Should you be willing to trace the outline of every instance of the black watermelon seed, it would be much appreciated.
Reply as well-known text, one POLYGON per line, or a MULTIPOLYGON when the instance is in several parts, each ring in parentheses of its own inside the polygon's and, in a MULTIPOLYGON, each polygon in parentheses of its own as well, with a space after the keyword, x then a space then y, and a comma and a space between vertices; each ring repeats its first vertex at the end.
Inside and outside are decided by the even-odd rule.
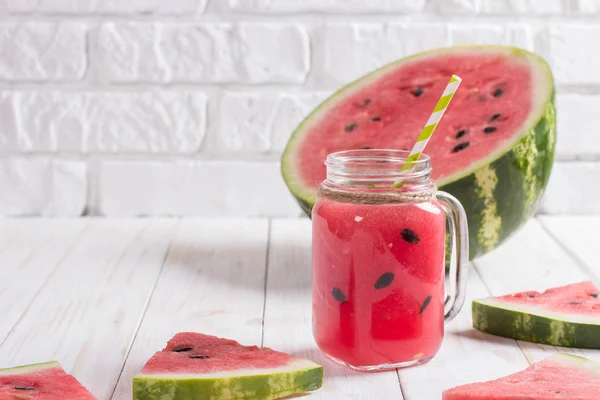
POLYGON ((467 133, 466 130, 459 130, 456 135, 456 139, 458 139, 465 135, 467 133))
POLYGON ((347 125, 345 128, 345 129, 347 132, 351 132, 355 130, 357 128, 357 124, 355 123, 354 123, 347 125))
POLYGON ((372 148, 370 147, 363 147, 362 149, 368 150, 372 148))
POLYGON ((492 122, 498 119, 502 116, 500 113, 498 113, 494 114, 491 118, 490 116, 489 122, 492 122))
POLYGON ((420 239, 416 233, 410 229, 406 228, 402 230, 401 234, 403 239, 408 242, 412 244, 416 244, 419 243, 420 239))
POLYGON ((187 346, 179 346, 181 347, 177 347, 172 350, 174 352, 187 352, 192 350, 194 348, 187 346))
POLYGON ((496 127, 492 126, 487 126, 489 127, 485 127, 483 131, 487 134, 495 132, 497 129, 496 127))
POLYGON ((393 282, 395 275, 391 272, 386 272, 379 277, 375 283, 374 286, 375 289, 382 289, 387 287, 393 282))
POLYGON ((346 297, 342 291, 338 288, 334 287, 331 292, 334 299, 340 302, 344 302, 347 300, 346 297))
POLYGON ((452 151, 454 153, 458 152, 467 148, 470 144, 469 142, 464 142, 455 146, 452 151))
POLYGON ((419 312, 419 314, 422 314, 429 304, 432 298, 432 296, 427 296, 427 297, 423 303, 419 312))
POLYGON ((192 359, 207 359, 210 357, 206 355, 190 355, 189 358, 192 359))
POLYGON ((569 302, 566 304, 573 305, 580 305, 583 303, 579 302, 569 302))
POLYGON ((528 294, 528 297, 531 298, 535 298, 535 295, 531 294, 528 294))
POLYGON ((596 294, 592 294, 588 295, 590 296, 597 299, 599 296, 599 294, 595 293, 596 294))
POLYGON ((37 390, 37 388, 30 386, 16 386, 15 385, 14 390, 25 391, 37 390))
POLYGON ((415 97, 419 97, 423 93, 423 89, 420 87, 419 87, 412 92, 412 93, 415 97))
POLYGON ((366 106, 370 104, 372 100, 369 98, 368 98, 364 100, 362 104, 362 106, 366 106))
POLYGON ((371 121, 376 122, 380 122, 381 120, 381 118, 379 117, 375 117, 371 119, 371 121))
POLYGON ((495 97, 498 97, 502 95, 503 94, 503 90, 501 88, 497 88, 493 93, 494 98, 495 97))

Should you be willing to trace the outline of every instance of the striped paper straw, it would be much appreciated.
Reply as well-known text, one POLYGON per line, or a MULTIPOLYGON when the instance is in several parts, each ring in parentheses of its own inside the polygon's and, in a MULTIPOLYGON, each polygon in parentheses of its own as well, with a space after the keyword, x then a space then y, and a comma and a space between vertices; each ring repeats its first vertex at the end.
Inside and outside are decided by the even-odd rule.
MULTIPOLYGON (((453 74, 442 95, 436 105, 425 126, 422 130, 405 163, 401 171, 405 171, 412 172, 415 167, 414 163, 418 160, 427 144, 432 136, 434 131, 442 117, 459 86, 462 80, 461 78, 453 74)), ((399 179, 391 186, 394 188, 399 188, 404 184, 405 180, 403 179, 399 179)))

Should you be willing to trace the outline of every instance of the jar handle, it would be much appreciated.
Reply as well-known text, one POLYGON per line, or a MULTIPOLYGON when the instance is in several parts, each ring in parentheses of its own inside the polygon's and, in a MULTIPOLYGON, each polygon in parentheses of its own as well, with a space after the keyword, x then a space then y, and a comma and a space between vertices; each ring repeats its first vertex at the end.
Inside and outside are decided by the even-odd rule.
POLYGON ((449 282, 449 288, 444 307, 445 321, 448 322, 454 319, 458 314, 462 308, 465 301, 468 277, 469 257, 469 246, 468 225, 465 211, 461 203, 453 196, 448 193, 441 191, 437 191, 437 197, 441 203, 448 220, 450 232, 450 259, 449 282))

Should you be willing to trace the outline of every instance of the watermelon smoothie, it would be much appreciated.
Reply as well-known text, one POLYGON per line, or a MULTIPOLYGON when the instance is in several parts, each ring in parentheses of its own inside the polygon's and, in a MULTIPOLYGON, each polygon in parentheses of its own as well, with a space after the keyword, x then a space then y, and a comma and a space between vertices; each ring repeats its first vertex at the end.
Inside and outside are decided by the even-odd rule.
MULTIPOLYGON (((445 315, 451 311, 445 309, 445 258, 447 209, 437 198, 435 185, 429 180, 430 169, 427 157, 400 189, 390 189, 404 162, 397 151, 358 150, 331 154, 327 159, 328 177, 321 185, 319 198, 312 211, 313 231, 313 332, 317 345, 328 356, 353 368, 364 370, 375 370, 409 366, 428 361, 437 353, 443 340, 445 315)), ((467 242, 463 225, 461 254, 467 242)), ((455 315, 462 304, 460 299, 451 313, 455 315)), ((461 262, 467 263, 463 255, 461 262)))

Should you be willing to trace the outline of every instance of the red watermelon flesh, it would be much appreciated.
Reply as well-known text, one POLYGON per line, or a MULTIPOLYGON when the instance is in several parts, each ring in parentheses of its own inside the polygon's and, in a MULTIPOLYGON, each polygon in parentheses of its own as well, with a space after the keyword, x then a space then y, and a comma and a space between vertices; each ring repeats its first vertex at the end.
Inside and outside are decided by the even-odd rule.
POLYGON ((460 75, 462 82, 424 151, 431 159, 432 177, 438 187, 456 197, 462 204, 468 217, 470 258, 485 254, 500 245, 533 215, 546 186, 552 169, 556 139, 556 115, 553 77, 549 66, 542 58, 526 50, 503 46, 456 46, 419 53, 384 66, 346 85, 324 101, 294 130, 281 157, 281 172, 287 186, 305 213, 310 217, 316 200, 318 186, 326 177, 325 158, 333 152, 362 149, 411 149, 453 74, 460 75))
POLYGON ((184 332, 174 336, 163 350, 153 355, 133 381, 133 400, 186 400, 201 399, 242 400, 246 399, 265 400, 277 399, 300 393, 316 390, 321 387, 323 378, 323 367, 311 361, 263 347, 251 346, 244 346, 233 340, 198 333, 184 332))
POLYGON ((508 304, 521 305, 530 309, 534 307, 551 311, 554 313, 565 313, 572 317, 574 315, 580 315, 600 317, 600 291, 592 281, 587 281, 549 289, 541 293, 534 291, 530 291, 496 297, 489 299, 495 302, 508 304))
POLYGON ((470 168, 474 162, 488 157, 511 141, 527 119, 532 108, 532 95, 534 80, 531 67, 519 60, 496 54, 480 54, 476 57, 452 54, 438 55, 434 58, 427 58, 409 63, 400 68, 379 76, 375 82, 369 82, 368 86, 347 97, 328 111, 326 117, 307 130, 296 154, 297 168, 305 186, 315 188, 325 179, 326 172, 323 162, 328 154, 342 150, 366 148, 381 149, 411 149, 452 74, 460 76, 463 81, 429 143, 425 152, 430 156, 433 169, 432 178, 438 182, 470 168))
POLYGON ((67 374, 63 369, 58 362, 49 362, 47 363, 37 364, 6 369, 0 369, 0 400, 22 400, 26 399, 37 400, 95 400, 95 397, 71 375, 67 374))
POLYGON ((243 346, 236 341, 198 333, 184 332, 174 336, 163 350, 155 354, 142 369, 142 373, 149 374, 156 372, 163 373, 167 372, 186 373, 207 373, 240 369, 240 367, 251 368, 269 368, 286 365, 296 360, 293 356, 264 347, 260 348, 256 346, 243 346))
POLYGON ((600 365, 584 358, 574 356, 562 353, 557 354, 533 364, 525 370, 493 381, 463 385, 444 391, 442 400, 552 400, 557 399, 580 400, 595 400, 600 399, 600 365))

